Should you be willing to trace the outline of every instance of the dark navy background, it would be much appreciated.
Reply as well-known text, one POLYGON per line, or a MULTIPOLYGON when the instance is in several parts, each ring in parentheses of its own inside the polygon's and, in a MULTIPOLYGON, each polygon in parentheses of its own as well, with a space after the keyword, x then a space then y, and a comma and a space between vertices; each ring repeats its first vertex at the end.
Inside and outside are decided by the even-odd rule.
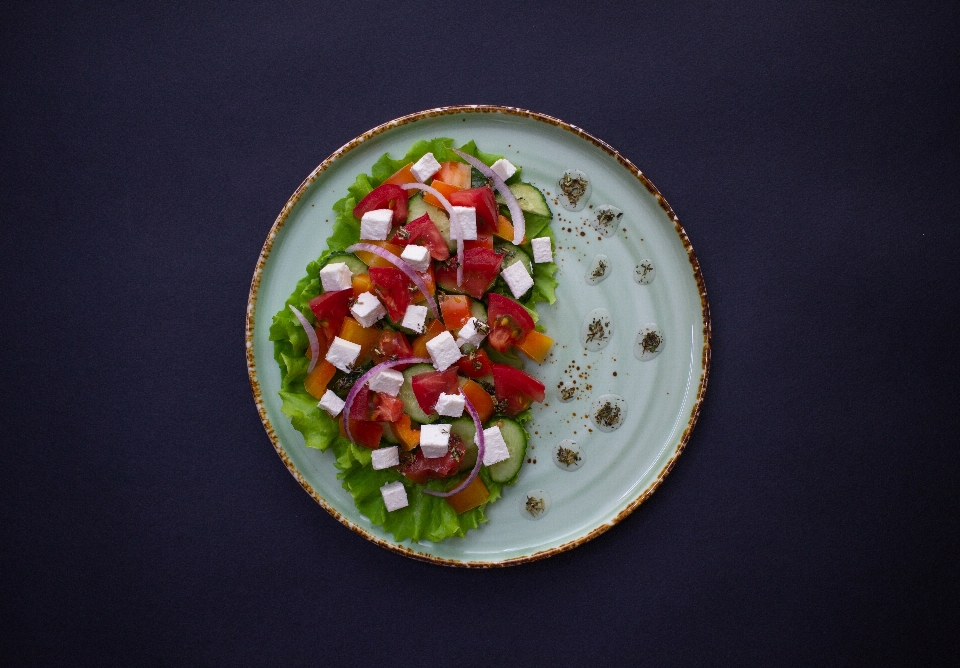
POLYGON ((4 665, 848 665, 935 664, 960 662, 960 480, 958 384, 960 149, 960 12, 956 3, 599 3, 586 3, 313 3, 226 3, 182 10, 183 3, 4 3, 0 16, 0 273, 3 283, 0 487, 0 656, 4 665), (619 526, 577 550, 532 565, 489 572, 452 570, 400 558, 347 531, 311 500, 280 463, 260 423, 247 381, 242 334, 249 281, 266 234, 287 198, 313 168, 339 146, 379 123, 429 107, 471 103, 509 104, 557 116, 604 139, 640 166, 678 212, 702 263, 714 320, 713 364, 705 405, 691 443, 658 493, 619 526))

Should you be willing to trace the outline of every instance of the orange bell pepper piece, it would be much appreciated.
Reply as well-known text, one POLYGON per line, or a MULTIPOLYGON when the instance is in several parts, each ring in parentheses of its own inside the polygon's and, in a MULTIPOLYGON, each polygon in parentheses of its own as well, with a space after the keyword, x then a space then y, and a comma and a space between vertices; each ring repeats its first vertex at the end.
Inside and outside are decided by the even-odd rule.
POLYGON ((304 380, 304 384, 305 388, 309 394, 318 400, 322 398, 327 389, 328 384, 335 374, 337 369, 330 363, 324 359, 317 364, 312 372, 308 374, 304 380))
MULTIPOLYGON (((394 264, 368 251, 356 251, 356 256, 369 267, 394 267, 394 264)), ((384 241, 368 240, 363 240, 362 243, 376 245, 388 250, 399 257, 403 250, 401 247, 384 241)))
MULTIPOLYGON (((504 215, 499 215, 498 220, 498 229, 495 235, 512 243, 515 232, 512 224, 504 215)), ((520 242, 525 243, 527 242, 526 235, 520 242)))
MULTIPOLYGON (((405 165, 383 182, 385 184, 403 185, 411 183, 416 183, 417 179, 413 175, 411 169, 414 163, 410 162, 405 165)), ((407 191, 408 199, 418 191, 412 189, 407 191)))
POLYGON ((352 283, 353 294, 354 298, 358 297, 361 293, 372 291, 372 283, 369 274, 365 273, 361 274, 357 274, 353 276, 352 283))
POLYGON ((447 329, 453 331, 458 331, 471 318, 470 303, 470 297, 463 295, 457 295, 450 294, 443 296, 440 300, 440 304, 441 315, 447 329))
POLYGON ((361 350, 356 363, 359 365, 365 364, 369 360, 371 351, 379 340, 382 332, 383 331, 376 327, 366 328, 362 327, 354 318, 347 316, 344 320, 339 336, 341 338, 361 346, 361 350))
POLYGON ((527 334, 516 346, 529 357, 538 363, 542 364, 554 342, 552 338, 535 330, 530 330, 527 334))
POLYGON ((481 422, 486 422, 494 413, 494 403, 492 398, 478 383, 471 379, 467 379, 460 388, 477 411, 481 422))
POLYGON ((432 320, 425 332, 416 338, 412 345, 413 356, 418 357, 430 357, 425 344, 446 330, 442 322, 438 320, 432 320))
POLYGON ((420 442, 421 431, 412 428, 411 418, 405 413, 398 422, 392 424, 392 429, 394 434, 400 441, 404 450, 409 451, 414 449, 420 442))
POLYGON ((469 189, 471 185, 471 167, 467 163, 456 161, 442 162, 440 169, 434 177, 435 181, 440 181, 454 186, 460 189, 469 189))
MULTIPOLYGON (((435 178, 430 185, 442 194, 446 199, 451 193, 464 189, 457 186, 442 181, 435 178)), ((440 201, 431 193, 424 192, 424 201, 434 206, 442 209, 443 207, 440 201)))
POLYGON ((447 497, 447 501, 457 514, 460 514, 477 507, 486 501, 489 497, 489 492, 481 478, 478 475, 466 488, 454 495, 447 497))

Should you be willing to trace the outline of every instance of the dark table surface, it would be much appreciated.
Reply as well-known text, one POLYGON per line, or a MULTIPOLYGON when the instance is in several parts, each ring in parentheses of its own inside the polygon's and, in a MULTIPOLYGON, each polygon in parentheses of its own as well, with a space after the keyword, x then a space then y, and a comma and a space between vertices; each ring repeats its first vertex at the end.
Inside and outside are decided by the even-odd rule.
POLYGON ((960 661, 958 550, 958 274, 960 182, 960 14, 956 3, 553 3, 428 3, 404 8, 367 3, 227 3, 211 9, 175 9, 175 3, 49 3, 6 3, 0 11, 0 265, 4 289, 0 527, 0 655, 6 665, 618 665, 805 665, 951 663, 960 661), (621 525, 576 550, 531 565, 485 572, 441 568, 396 556, 344 529, 305 494, 278 459, 259 421, 248 384, 243 348, 244 313, 253 267, 272 221, 299 182, 333 150, 373 126, 420 109, 473 102, 520 106, 563 118, 609 142, 644 170, 680 215, 701 261, 714 317, 713 365, 705 405, 691 443, 657 493, 621 525))

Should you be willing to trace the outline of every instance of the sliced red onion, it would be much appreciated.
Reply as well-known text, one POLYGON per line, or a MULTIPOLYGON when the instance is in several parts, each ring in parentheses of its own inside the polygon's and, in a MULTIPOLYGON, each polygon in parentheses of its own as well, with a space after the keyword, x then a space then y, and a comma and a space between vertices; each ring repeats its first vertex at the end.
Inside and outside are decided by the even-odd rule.
POLYGON ((392 360, 376 365, 364 374, 352 387, 347 396, 342 412, 344 419, 344 428, 348 439, 352 442, 354 441, 350 432, 349 421, 350 410, 356 396, 365 385, 372 378, 381 370, 404 364, 431 363, 430 358, 411 357, 396 360, 392 360))
POLYGON ((430 495, 443 498, 448 498, 466 489, 478 476, 485 452, 485 444, 482 426, 479 415, 475 408, 461 388, 460 393, 464 396, 465 402, 465 407, 474 422, 476 433, 476 442, 478 447, 477 460, 471 472, 465 480, 459 485, 453 489, 445 492, 441 492, 425 489, 424 493, 430 495))
POLYGON ((289 306, 302 326, 306 334, 309 341, 312 354, 311 360, 308 369, 308 373, 313 371, 318 361, 319 353, 319 342, 313 327, 300 311, 292 305, 289 306))
POLYGON ((525 234, 525 219, 519 204, 512 192, 501 177, 478 159, 454 148, 453 151, 488 178, 492 180, 496 188, 502 196, 510 211, 514 228, 514 238, 513 243, 517 245, 521 244, 525 234))
POLYGON ((455 237, 457 242, 457 258, 458 262, 457 275, 457 283, 458 287, 462 285, 463 279, 464 246, 461 227, 455 218, 453 208, 449 201, 436 189, 431 186, 419 183, 403 184, 401 187, 407 190, 412 189, 417 189, 422 190, 431 194, 439 200, 447 212, 450 219, 452 233, 456 227, 455 237))
POLYGON ((388 250, 376 245, 361 242, 353 245, 346 249, 347 252, 363 251, 372 253, 392 263, 408 277, 424 295, 434 317, 439 320, 440 316, 435 301, 429 293, 426 284, 417 272, 411 265, 401 258, 388 250))

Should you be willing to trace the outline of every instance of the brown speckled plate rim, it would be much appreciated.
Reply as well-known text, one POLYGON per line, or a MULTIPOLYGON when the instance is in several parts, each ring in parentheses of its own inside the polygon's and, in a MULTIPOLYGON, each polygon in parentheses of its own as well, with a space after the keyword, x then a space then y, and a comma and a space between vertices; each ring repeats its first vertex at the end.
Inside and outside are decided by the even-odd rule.
POLYGON ((436 108, 404 116, 376 127, 345 144, 326 159, 308 176, 286 203, 269 232, 257 262, 251 284, 246 314, 246 330, 245 334, 247 366, 254 399, 262 422, 275 449, 289 471, 309 495, 337 520, 356 533, 384 548, 411 558, 441 565, 472 568, 502 567, 526 563, 546 558, 574 548, 598 536, 625 518, 653 494, 673 467, 688 443, 699 415, 707 384, 711 357, 711 320, 706 290, 699 263, 689 239, 676 214, 655 186, 635 165, 606 143, 577 127, 550 116, 518 108, 493 105, 463 105, 436 108), (703 321, 703 335, 702 370, 695 403, 691 411, 687 426, 672 456, 654 481, 633 500, 612 520, 602 524, 583 536, 561 545, 525 556, 497 561, 462 561, 442 558, 384 540, 350 521, 329 504, 309 483, 294 465, 280 443, 267 415, 258 380, 253 349, 254 317, 262 272, 279 230, 285 223, 289 214, 310 185, 337 159, 366 141, 388 130, 427 118, 462 113, 499 113, 529 118, 561 128, 593 144, 614 158, 625 168, 652 194, 673 223, 687 254, 700 295, 703 321))

